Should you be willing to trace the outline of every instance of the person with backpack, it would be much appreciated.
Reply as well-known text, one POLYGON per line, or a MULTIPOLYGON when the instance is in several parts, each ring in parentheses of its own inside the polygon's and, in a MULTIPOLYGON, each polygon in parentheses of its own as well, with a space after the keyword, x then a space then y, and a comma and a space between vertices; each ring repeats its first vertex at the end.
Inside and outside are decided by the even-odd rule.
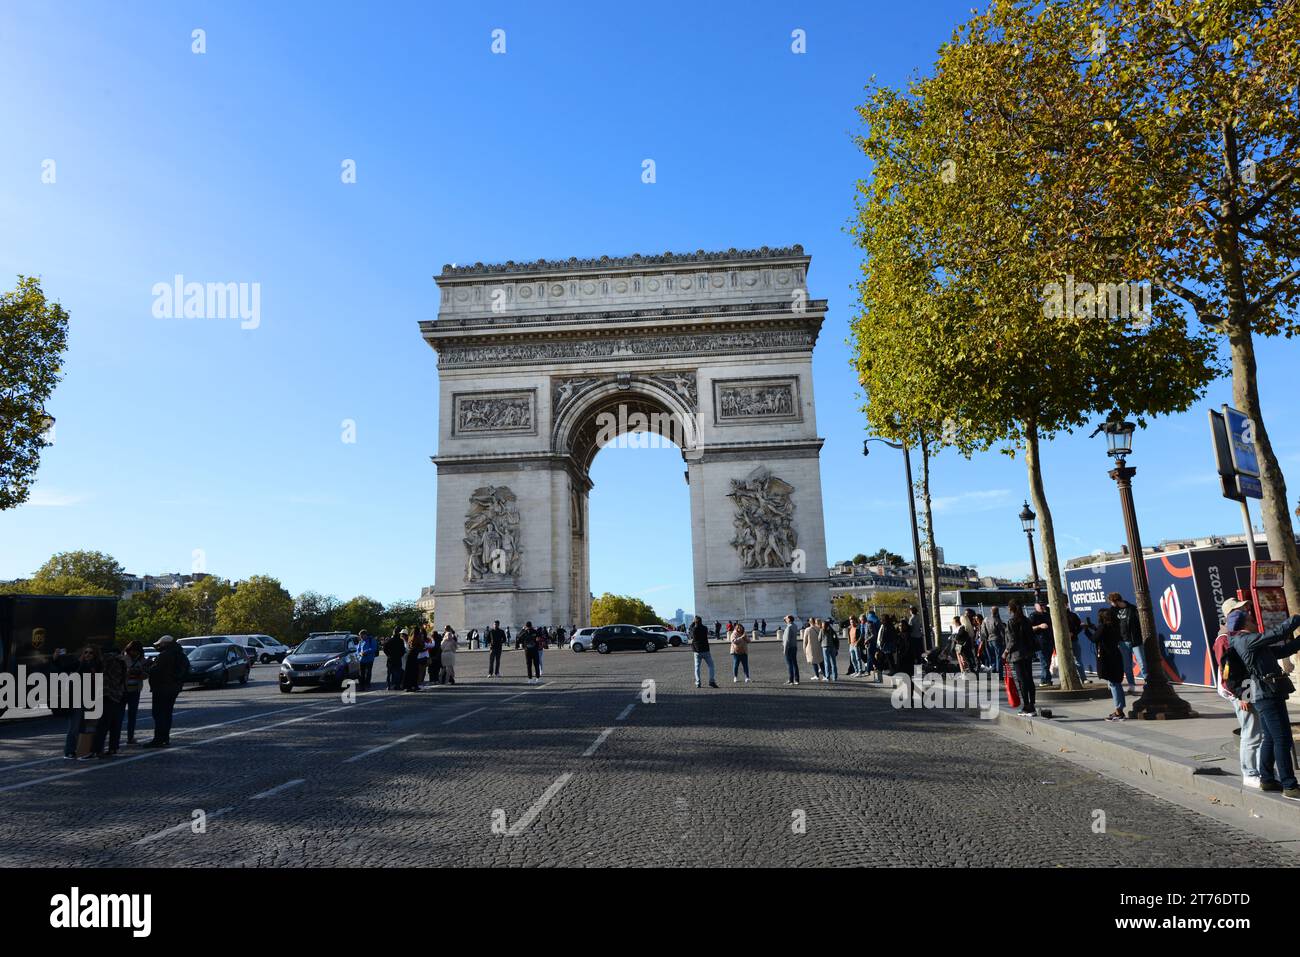
MULTIPOLYGON (((1241 660, 1248 678, 1241 695, 1258 717, 1262 733, 1259 754, 1260 790, 1280 792, 1284 798, 1300 801, 1300 789, 1292 763, 1293 740, 1286 701, 1296 689, 1277 661, 1300 651, 1300 639, 1293 634, 1300 629, 1300 615, 1296 615, 1262 633, 1249 602, 1233 598, 1224 602, 1225 629, 1230 647, 1241 660)), ((1228 661, 1230 679, 1232 662, 1228 661)))
POLYGON ((1246 683, 1248 676, 1244 662, 1231 646, 1227 620, 1229 614, 1242 606, 1234 599, 1230 599, 1222 605, 1224 623, 1212 646, 1216 694, 1232 704, 1240 731, 1239 752, 1239 764, 1243 788, 1261 789, 1259 758, 1263 735, 1258 716, 1246 695, 1246 683))
POLYGON ((185 678, 189 676, 190 666, 188 658, 172 635, 163 635, 156 644, 160 651, 149 668, 148 679, 152 695, 152 713, 154 724, 154 738, 141 747, 148 748, 167 747, 173 720, 174 708, 185 678))
POLYGON ((534 629, 531 621, 526 621, 524 629, 518 634, 518 643, 524 650, 529 684, 536 684, 541 682, 541 669, 538 651, 541 639, 534 629))
POLYGON ((1088 636, 1096 644, 1097 675, 1108 683, 1115 709, 1106 719, 1110 721, 1125 721, 1124 661, 1120 638, 1120 627, 1114 608, 1101 608, 1098 616, 1099 626, 1095 629, 1090 629, 1088 636))

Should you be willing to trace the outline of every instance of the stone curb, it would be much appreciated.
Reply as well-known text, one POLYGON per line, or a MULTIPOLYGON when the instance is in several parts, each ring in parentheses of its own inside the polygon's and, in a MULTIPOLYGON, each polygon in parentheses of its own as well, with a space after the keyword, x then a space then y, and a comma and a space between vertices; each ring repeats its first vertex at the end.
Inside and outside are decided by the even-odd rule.
MULTIPOLYGON (((1243 788, 1237 776, 1220 774, 1218 766, 1149 753, 1136 747, 1107 740, 1070 728, 1071 719, 1065 717, 1043 718, 1018 718, 1013 711, 1001 706, 994 719, 979 718, 978 712, 966 710, 956 713, 979 724, 994 725, 1049 744, 1066 747, 1081 754, 1110 763, 1163 784, 1171 785, 1191 794, 1217 800, 1220 804, 1241 807, 1254 817, 1294 829, 1300 837, 1300 803, 1290 802, 1279 795, 1243 788)), ((892 685, 869 682, 870 686, 890 692, 892 685)))

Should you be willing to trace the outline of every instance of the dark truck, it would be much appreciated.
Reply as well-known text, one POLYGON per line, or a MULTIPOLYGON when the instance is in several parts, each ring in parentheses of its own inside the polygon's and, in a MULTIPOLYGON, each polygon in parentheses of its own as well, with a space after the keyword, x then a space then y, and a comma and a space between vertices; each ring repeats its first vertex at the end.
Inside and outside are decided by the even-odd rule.
POLYGON ((118 598, 112 597, 19 595, 0 595, 0 670, 16 677, 18 666, 24 666, 26 674, 59 672, 72 669, 81 649, 90 643, 105 649, 114 646, 118 598))

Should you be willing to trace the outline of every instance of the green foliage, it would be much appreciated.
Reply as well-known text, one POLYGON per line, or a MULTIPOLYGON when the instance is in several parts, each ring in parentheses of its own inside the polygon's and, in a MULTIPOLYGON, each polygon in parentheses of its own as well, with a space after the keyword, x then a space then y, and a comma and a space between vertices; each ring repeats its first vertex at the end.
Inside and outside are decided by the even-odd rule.
POLYGON ((0 511, 26 502, 39 464, 41 450, 47 446, 48 423, 45 406, 61 376, 61 363, 67 346, 68 314, 58 303, 48 304, 38 279, 19 275, 15 290, 0 294, 0 511))
POLYGON ((607 592, 592 601, 591 622, 595 628, 610 624, 658 624, 660 619, 651 606, 636 597, 616 595, 607 592))
POLYGON ((336 609, 333 615, 333 627, 337 630, 344 630, 355 634, 364 629, 373 634, 379 634, 383 626, 385 609, 382 603, 365 596, 357 596, 344 603, 336 609))
POLYGON ((283 640, 292 633, 294 601, 277 579, 267 576, 254 576, 245 581, 237 584, 234 593, 221 598, 217 604, 216 629, 217 633, 236 634, 261 633, 283 640))
POLYGON ((118 592, 104 588, 82 577, 66 574, 59 574, 20 581, 13 584, 0 586, 0 593, 15 594, 33 594, 42 595, 116 597, 118 592))
POLYGON ((117 596, 125 590, 125 569, 111 556, 100 551, 81 550, 56 553, 33 574, 31 585, 42 594, 83 594, 83 592, 50 591, 60 580, 69 579, 88 584, 100 590, 94 594, 105 593, 117 596))
POLYGON ((865 615, 869 609, 868 602, 858 597, 847 593, 843 593, 833 597, 831 603, 831 614, 835 621, 843 621, 854 616, 861 617, 865 615))
POLYGON ((858 553, 852 557, 852 564, 857 565, 863 565, 868 563, 868 557, 862 553, 858 553))

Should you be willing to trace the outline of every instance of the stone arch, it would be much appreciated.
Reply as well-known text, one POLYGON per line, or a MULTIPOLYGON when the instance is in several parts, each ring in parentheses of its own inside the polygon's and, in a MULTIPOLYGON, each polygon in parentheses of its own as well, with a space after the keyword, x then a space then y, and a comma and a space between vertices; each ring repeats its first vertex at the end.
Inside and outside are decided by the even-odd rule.
POLYGON ((648 431, 669 440, 686 454, 699 446, 698 410, 689 406, 681 397, 662 384, 646 377, 629 375, 597 383, 575 396, 559 410, 552 428, 551 447, 554 453, 571 456, 575 464, 584 474, 589 470, 595 455, 610 437, 622 436, 642 422, 649 426, 648 431))
POLYGON ((439 620, 459 629, 501 622, 583 626, 589 617, 590 466, 600 448, 612 437, 648 429, 680 447, 689 488, 694 611, 711 621, 830 614, 811 359, 827 305, 806 295, 808 256, 797 247, 445 267, 441 274, 439 317, 421 323, 422 336, 438 354, 439 412, 435 594, 439 620), (507 543, 501 563, 483 559, 497 540, 507 543), (467 575, 467 550, 480 556, 467 575))

